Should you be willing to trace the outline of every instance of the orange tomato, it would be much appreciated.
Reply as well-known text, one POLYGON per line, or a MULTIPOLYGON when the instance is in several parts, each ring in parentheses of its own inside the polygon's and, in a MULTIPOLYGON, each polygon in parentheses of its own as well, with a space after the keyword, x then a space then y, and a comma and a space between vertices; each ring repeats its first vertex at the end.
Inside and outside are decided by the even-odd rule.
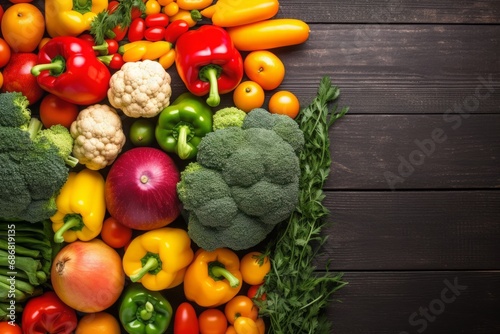
POLYGON ((120 334, 120 326, 118 320, 114 316, 109 313, 102 311, 104 312, 93 313, 89 313, 82 317, 78 324, 76 329, 75 334, 120 334))
POLYGON ((237 86, 233 92, 233 101, 235 106, 243 111, 248 112, 255 108, 263 107, 262 106, 264 103, 265 98, 265 94, 263 88, 257 83, 253 81, 244 81, 237 86))
POLYGON ((0 333, 5 334, 22 334, 22 331, 20 326, 16 324, 13 324, 13 325, 6 321, 2 321, 1 323, 0 321, 0 333))
POLYGON ((147 0, 145 4, 146 8, 145 13, 147 15, 160 13, 162 8, 161 7, 157 0, 147 0))
POLYGON ((199 316, 199 325, 201 334, 225 334, 228 326, 227 321, 225 314, 221 310, 214 308, 208 308, 201 312, 199 316))
POLYGON ((79 109, 77 105, 68 102, 62 99, 57 96, 52 94, 48 94, 42 99, 39 110, 40 115, 40 119, 43 125, 47 128, 51 126, 56 124, 60 124, 64 126, 69 129, 73 121, 78 117, 79 109))
POLYGON ((47 42, 51 40, 51 38, 49 37, 43 37, 38 46, 39 51, 47 42))
POLYGON ((245 73, 249 79, 256 82, 265 90, 272 90, 278 87, 283 81, 285 74, 285 67, 282 61, 272 52, 265 50, 261 50, 259 51, 252 51, 245 57, 244 64, 244 69, 245 73))
POLYGON ((6 66, 10 59, 11 55, 11 51, 10 47, 6 41, 4 39, 0 38, 0 68, 6 66))
POLYGON ((234 324, 238 317, 245 317, 249 318, 253 320, 257 320, 258 314, 258 308, 250 298, 245 295, 238 295, 226 303, 224 310, 227 319, 230 324, 234 324))
POLYGON ((273 94, 270 99, 268 108, 271 113, 281 114, 286 115, 294 119, 298 114, 300 110, 300 103, 298 99, 291 91, 279 91, 273 94))
MULTIPOLYGON (((176 2, 173 2, 173 1, 163 6, 163 13, 170 17, 174 16, 175 15, 179 12, 179 7, 176 2)), ((170 20, 173 21, 173 19, 170 20)))
POLYGON ((268 257, 266 256, 262 258, 262 263, 260 263, 260 258, 263 254, 257 251, 253 251, 246 254, 241 258, 240 265, 240 271, 244 282, 250 285, 258 285, 264 283, 265 276, 268 274, 271 268, 271 265, 268 257))
POLYGON ((45 23, 43 13, 35 6, 28 3, 17 3, 6 9, 1 22, 1 30, 4 38, 14 52, 32 52, 37 48, 45 32, 45 23))

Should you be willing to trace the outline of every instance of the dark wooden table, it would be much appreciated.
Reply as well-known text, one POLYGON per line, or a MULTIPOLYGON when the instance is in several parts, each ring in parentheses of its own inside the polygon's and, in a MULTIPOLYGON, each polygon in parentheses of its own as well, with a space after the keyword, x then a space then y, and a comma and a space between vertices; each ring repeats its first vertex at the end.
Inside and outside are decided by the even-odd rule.
MULTIPOLYGON (((304 106, 314 97, 321 77, 327 74, 341 90, 340 105, 350 107, 350 112, 331 129, 332 172, 326 186, 326 204, 331 211, 331 226, 323 232, 330 236, 323 253, 317 260, 317 268, 324 268, 330 260, 332 270, 342 272, 348 284, 335 295, 338 301, 331 304, 328 312, 337 334, 374 333, 406 334, 411 333, 500 333, 500 0, 469 1, 459 0, 370 0, 282 0, 278 17, 298 18, 310 23, 311 35, 305 44, 276 51, 285 63, 287 74, 281 88, 296 92, 304 106)), ((173 90, 178 92, 184 88, 172 69, 173 90)))
POLYGON ((330 260, 334 271, 342 271, 349 284, 337 293, 338 300, 328 310, 337 334, 370 333, 500 333, 500 1, 405 0, 381 1, 282 0, 280 16, 301 18, 311 24, 311 37, 304 45, 284 51, 282 56, 288 69, 283 88, 297 92, 305 104, 311 99, 322 75, 329 75, 341 90, 340 106, 350 106, 350 112, 331 129, 332 172, 328 181, 326 203, 331 211, 331 227, 325 231, 330 237, 323 256, 316 263, 320 269, 330 260))

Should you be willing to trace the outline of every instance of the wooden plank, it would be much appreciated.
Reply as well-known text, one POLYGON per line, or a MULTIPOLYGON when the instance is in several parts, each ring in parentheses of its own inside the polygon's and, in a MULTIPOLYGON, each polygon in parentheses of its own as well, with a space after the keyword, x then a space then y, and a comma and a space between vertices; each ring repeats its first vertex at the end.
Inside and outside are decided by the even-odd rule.
POLYGON ((500 23, 500 2, 493 0, 478 1, 454 0, 441 0, 437 1, 429 0, 418 1, 404 0, 375 0, 371 1, 361 0, 342 0, 338 1, 324 0, 307 1, 295 0, 282 0, 278 17, 298 17, 310 22, 353 23, 398 23, 402 22, 421 23, 453 23, 481 23, 500 23))
POLYGON ((407 334, 421 333, 444 334, 456 333, 471 334, 498 334, 500 330, 500 318, 498 314, 498 301, 500 297, 500 271, 487 271, 477 272, 465 271, 455 272, 347 272, 343 278, 350 283, 336 293, 336 297, 342 302, 334 302, 328 310, 328 314, 333 323, 333 334, 364 334, 368 333, 407 334))
POLYGON ((500 115, 472 115, 465 113, 447 113, 440 115, 347 115, 330 129, 332 164, 332 172, 325 186, 329 189, 382 189, 386 190, 397 189, 421 189, 500 188, 500 115))
POLYGON ((500 237, 500 191, 447 191, 371 192, 339 192, 331 191, 326 193, 325 205, 330 209, 329 224, 322 232, 329 237, 321 255, 317 259, 317 268, 325 268, 329 260, 333 270, 438 270, 467 269, 484 270, 500 268, 500 248, 498 244, 500 237))

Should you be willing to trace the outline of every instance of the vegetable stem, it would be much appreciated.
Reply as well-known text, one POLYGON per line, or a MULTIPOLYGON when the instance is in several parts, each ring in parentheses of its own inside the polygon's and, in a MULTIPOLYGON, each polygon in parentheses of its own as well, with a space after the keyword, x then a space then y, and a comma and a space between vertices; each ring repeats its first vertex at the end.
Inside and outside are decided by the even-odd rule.
POLYGON ((188 145, 188 139, 187 139, 190 133, 190 127, 187 125, 182 125, 178 127, 177 149, 177 153, 180 158, 184 160, 188 158, 191 153, 192 149, 192 147, 188 145))
POLYGON ((130 276, 130 278, 132 282, 136 282, 142 278, 145 274, 151 271, 153 271, 159 267, 159 263, 157 258, 154 256, 150 256, 140 270, 138 271, 134 274, 130 276))
POLYGON ((238 278, 234 276, 231 272, 222 266, 220 265, 214 264, 216 265, 209 265, 209 272, 210 276, 216 280, 226 279, 229 283, 232 288, 235 288, 239 286, 240 282, 238 278))
POLYGON ((222 72, 222 68, 217 65, 206 65, 200 70, 199 74, 199 78, 203 81, 208 81, 210 85, 209 95, 206 101, 209 106, 214 107, 218 106, 220 103, 220 96, 218 90, 218 79, 222 72))
POLYGON ((56 243, 60 243, 64 242, 64 239, 63 234, 68 231, 72 229, 75 230, 81 230, 84 226, 83 220, 80 214, 68 214, 64 219, 64 224, 55 232, 54 237, 54 242, 56 243))

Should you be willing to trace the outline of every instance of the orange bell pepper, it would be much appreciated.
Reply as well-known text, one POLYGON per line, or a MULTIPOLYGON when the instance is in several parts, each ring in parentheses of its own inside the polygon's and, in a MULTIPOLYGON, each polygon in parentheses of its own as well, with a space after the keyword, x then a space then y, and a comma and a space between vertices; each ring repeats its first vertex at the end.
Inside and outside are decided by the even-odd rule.
POLYGON ((184 278, 184 292, 187 299, 194 302, 203 307, 215 307, 226 303, 238 294, 242 286, 242 277, 239 269, 240 263, 237 254, 232 250, 225 248, 219 248, 212 251, 207 251, 203 249, 199 249, 195 254, 194 259, 187 269, 184 278))

